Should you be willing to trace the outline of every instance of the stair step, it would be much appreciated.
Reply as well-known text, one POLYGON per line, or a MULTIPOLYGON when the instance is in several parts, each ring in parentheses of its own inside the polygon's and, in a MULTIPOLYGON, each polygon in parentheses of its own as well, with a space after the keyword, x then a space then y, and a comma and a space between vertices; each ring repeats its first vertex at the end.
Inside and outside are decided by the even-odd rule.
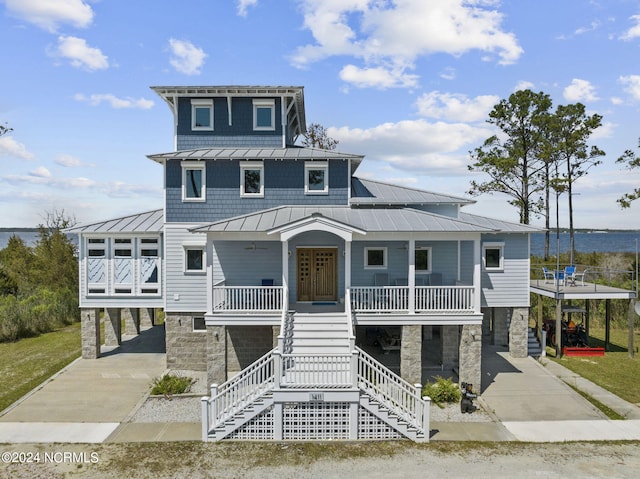
POLYGON ((310 330, 306 331, 294 331, 294 339, 320 339, 324 338, 329 339, 347 339, 348 337, 346 331, 336 331, 338 330, 329 331, 325 330, 321 331, 313 331, 310 330))

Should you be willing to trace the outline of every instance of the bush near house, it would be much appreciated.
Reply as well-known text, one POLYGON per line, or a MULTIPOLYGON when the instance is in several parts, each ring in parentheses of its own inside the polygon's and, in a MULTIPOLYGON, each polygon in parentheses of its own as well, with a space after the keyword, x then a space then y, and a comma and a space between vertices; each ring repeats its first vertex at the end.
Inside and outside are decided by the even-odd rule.
POLYGON ((453 382, 452 378, 445 378, 437 376, 435 382, 429 382, 424 385, 422 391, 422 396, 429 396, 434 403, 438 405, 446 403, 453 403, 461 401, 461 392, 457 383, 453 382))

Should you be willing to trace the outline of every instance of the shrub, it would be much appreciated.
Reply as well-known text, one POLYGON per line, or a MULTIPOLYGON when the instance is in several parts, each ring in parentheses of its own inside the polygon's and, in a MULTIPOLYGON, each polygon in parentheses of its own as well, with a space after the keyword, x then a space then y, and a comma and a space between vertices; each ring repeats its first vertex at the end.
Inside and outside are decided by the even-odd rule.
POLYGON ((154 395, 167 395, 182 394, 188 392, 191 386, 194 382, 194 378, 178 376, 166 374, 163 377, 153 379, 151 394, 154 395))
POLYGON ((422 396, 429 396, 434 403, 438 404, 459 402, 461 398, 461 392, 457 384, 450 378, 446 379, 437 375, 435 383, 426 383, 422 390, 422 396))

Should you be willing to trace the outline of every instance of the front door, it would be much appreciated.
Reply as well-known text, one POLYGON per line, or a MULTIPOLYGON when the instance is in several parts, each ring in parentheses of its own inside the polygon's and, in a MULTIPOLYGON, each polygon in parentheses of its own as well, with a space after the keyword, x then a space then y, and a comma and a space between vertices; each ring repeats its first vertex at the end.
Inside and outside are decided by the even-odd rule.
POLYGON ((337 282, 338 277, 337 258, 337 249, 333 248, 297 248, 297 301, 337 301, 337 282))

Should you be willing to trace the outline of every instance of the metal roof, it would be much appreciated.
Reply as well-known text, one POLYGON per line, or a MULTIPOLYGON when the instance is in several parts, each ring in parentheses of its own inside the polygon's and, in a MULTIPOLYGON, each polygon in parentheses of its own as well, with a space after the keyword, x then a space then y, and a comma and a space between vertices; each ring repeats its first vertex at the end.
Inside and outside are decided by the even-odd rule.
POLYGON ((502 232, 512 232, 533 233, 545 231, 544 228, 523 224, 499 220, 471 214, 460 212, 459 215, 460 220, 480 225, 502 232))
POLYGON ((437 193, 360 178, 352 177, 352 196, 350 203, 356 205, 386 205, 435 204, 456 204, 460 205, 476 203, 470 199, 437 193))
POLYGON ((346 206, 282 206, 232 218, 192 229, 198 232, 266 232, 313 216, 321 216, 369 232, 490 232, 495 231, 489 227, 481 225, 410 208, 353 208, 346 206))
POLYGON ((163 229, 164 217, 162 209, 151 211, 123 217, 90 224, 74 226, 65 230, 67 232, 84 234, 85 233, 160 233, 163 229))
POLYGON ((353 161, 352 169, 356 169, 364 157, 363 155, 350 154, 329 150, 296 146, 282 148, 206 148, 176 151, 164 153, 148 155, 148 158, 160 163, 169 159, 191 160, 224 159, 249 160, 278 159, 313 160, 340 159, 349 159, 353 161))

